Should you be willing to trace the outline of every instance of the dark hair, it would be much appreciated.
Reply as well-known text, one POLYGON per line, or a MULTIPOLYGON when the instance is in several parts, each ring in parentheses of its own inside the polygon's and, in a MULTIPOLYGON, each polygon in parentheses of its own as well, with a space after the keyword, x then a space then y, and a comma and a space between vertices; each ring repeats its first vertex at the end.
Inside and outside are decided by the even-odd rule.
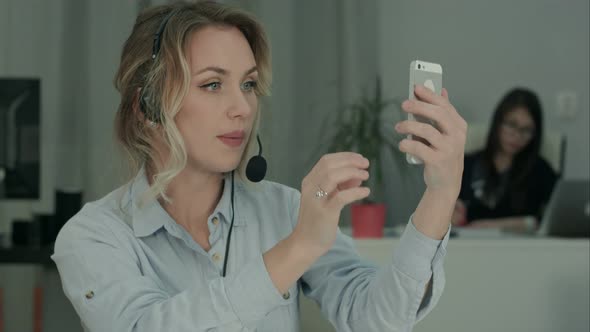
POLYGON ((515 212, 523 212, 526 198, 526 187, 529 181, 528 176, 538 159, 543 132, 542 108, 539 99, 535 93, 525 88, 515 88, 508 92, 501 100, 497 106, 494 113, 491 127, 488 134, 487 141, 483 154, 483 167, 486 175, 484 191, 486 196, 494 192, 500 184, 499 175, 495 167, 494 161, 494 157, 500 148, 499 133, 503 122, 507 114, 517 108, 521 107, 527 110, 534 122, 535 126, 534 134, 527 146, 514 157, 509 175, 506 191, 512 206, 515 212))

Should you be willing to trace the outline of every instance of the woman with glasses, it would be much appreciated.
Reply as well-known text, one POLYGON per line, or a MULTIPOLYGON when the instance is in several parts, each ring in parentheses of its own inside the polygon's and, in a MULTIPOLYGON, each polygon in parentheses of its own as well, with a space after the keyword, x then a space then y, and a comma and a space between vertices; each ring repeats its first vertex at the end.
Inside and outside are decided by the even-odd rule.
POLYGON ((556 180, 557 175, 539 153, 543 131, 542 110, 538 97, 531 91, 520 87, 510 91, 502 98, 495 111, 485 147, 483 150, 465 156, 463 181, 453 220, 454 225, 467 225, 471 227, 508 229, 516 231, 532 231, 537 228, 544 204, 548 201, 556 180))

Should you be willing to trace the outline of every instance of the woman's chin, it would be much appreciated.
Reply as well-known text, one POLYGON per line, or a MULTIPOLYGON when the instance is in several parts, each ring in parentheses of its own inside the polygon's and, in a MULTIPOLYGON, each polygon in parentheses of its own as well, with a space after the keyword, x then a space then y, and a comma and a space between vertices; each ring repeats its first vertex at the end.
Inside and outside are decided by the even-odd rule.
POLYGON ((229 173, 237 169, 240 164, 240 159, 231 159, 233 160, 228 160, 222 161, 217 164, 215 168, 217 172, 222 173, 229 173))
POLYGON ((240 159, 235 158, 231 159, 221 160, 211 160, 205 164, 201 161, 193 160, 189 159, 186 167, 192 171, 198 172, 209 173, 217 173, 221 174, 225 173, 229 173, 237 169, 240 163, 240 159))
POLYGON ((502 149, 505 154, 512 156, 514 156, 519 153, 521 149, 518 148, 514 146, 506 145, 507 146, 503 146, 502 149))

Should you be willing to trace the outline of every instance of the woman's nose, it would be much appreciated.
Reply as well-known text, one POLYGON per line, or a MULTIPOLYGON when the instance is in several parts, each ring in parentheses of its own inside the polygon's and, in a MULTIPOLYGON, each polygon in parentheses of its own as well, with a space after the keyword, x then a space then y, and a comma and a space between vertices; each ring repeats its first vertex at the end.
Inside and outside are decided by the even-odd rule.
POLYGON ((231 101, 229 108, 229 113, 230 117, 235 117, 240 116, 244 117, 250 115, 253 111, 253 106, 249 100, 250 97, 240 89, 236 91, 232 92, 231 101))

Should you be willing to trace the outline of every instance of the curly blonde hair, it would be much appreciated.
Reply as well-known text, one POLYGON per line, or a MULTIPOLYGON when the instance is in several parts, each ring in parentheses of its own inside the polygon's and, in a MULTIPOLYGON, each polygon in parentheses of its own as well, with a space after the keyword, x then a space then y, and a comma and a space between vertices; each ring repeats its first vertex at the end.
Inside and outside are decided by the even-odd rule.
MULTIPOLYGON (((121 94, 121 99, 115 119, 115 130, 117 139, 127 154, 131 173, 137 173, 142 166, 154 170, 153 181, 146 198, 162 198, 169 202, 165 192, 168 185, 185 167, 187 162, 187 152, 181 135, 174 121, 175 115, 179 112, 183 99, 189 91, 191 76, 187 55, 187 45, 193 32, 204 27, 214 25, 235 27, 241 31, 247 40, 253 52, 259 75, 256 91, 257 96, 268 96, 270 92, 271 78, 271 64, 270 53, 266 35, 262 26, 253 16, 239 9, 211 1, 202 1, 194 3, 181 2, 148 8, 138 15, 131 34, 126 41, 122 50, 121 61, 115 79, 115 86, 121 94), (151 130, 137 113, 140 95, 150 103, 146 114, 147 118, 158 119, 159 131, 151 130), (156 169, 154 144, 158 139, 164 143, 169 153, 168 159, 160 169, 156 169), (156 32, 168 16, 160 41, 160 49, 156 57, 152 59, 152 49, 156 32), (155 132, 162 133, 157 137, 155 132)), ((245 180, 245 170, 249 155, 254 152, 260 116, 258 111, 253 128, 238 168, 238 175, 245 180)))

